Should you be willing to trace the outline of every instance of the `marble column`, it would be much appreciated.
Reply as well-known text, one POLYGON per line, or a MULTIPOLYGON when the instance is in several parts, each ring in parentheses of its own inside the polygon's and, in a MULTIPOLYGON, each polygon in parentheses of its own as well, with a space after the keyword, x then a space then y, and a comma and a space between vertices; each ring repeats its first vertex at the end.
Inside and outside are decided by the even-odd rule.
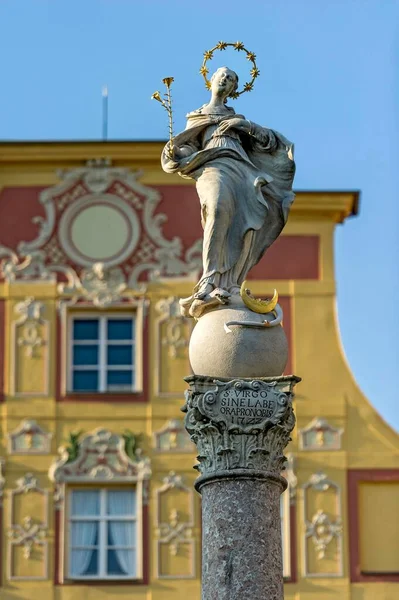
POLYGON ((194 486, 202 496, 202 600, 282 600, 284 596, 280 510, 280 495, 286 488, 286 481, 281 475, 285 462, 284 451, 295 423, 292 407, 293 386, 301 379, 294 376, 286 376, 250 379, 224 379, 194 375, 185 379, 189 385, 184 408, 186 428, 198 450, 198 470, 200 475, 194 486))

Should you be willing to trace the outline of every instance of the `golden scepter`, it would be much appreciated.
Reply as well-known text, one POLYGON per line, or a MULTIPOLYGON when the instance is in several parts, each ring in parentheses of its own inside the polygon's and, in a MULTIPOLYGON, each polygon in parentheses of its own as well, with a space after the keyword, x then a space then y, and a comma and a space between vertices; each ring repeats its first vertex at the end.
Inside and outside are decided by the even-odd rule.
POLYGON ((154 99, 161 103, 161 104, 168 114, 169 122, 169 155, 172 160, 174 158, 173 153, 173 115, 172 108, 171 85, 175 79, 172 77, 167 77, 162 80, 166 87, 166 92, 163 99, 159 91, 156 91, 151 97, 151 99, 154 99))

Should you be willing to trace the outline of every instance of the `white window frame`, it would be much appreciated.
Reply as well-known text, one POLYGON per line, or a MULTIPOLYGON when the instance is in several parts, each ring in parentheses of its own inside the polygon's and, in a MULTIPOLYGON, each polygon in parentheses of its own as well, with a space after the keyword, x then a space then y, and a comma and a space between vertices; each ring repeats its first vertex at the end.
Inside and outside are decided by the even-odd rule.
POLYGON ((282 515, 281 529, 282 537, 283 570, 283 576, 286 580, 291 578, 291 551, 290 528, 290 498, 289 487, 280 495, 280 515, 282 515))
MULTIPOLYGON (((66 321, 66 340, 64 356, 64 367, 66 371, 65 383, 63 387, 65 394, 123 394, 136 393, 142 391, 142 349, 143 327, 143 313, 142 306, 136 306, 134 310, 125 308, 120 310, 98 311, 89 309, 69 312, 66 321), (81 370, 98 370, 99 376, 99 385, 97 390, 89 391, 73 390, 73 345, 80 342, 73 339, 73 323, 75 319, 88 319, 99 320, 99 338, 98 342, 99 352, 99 365, 82 365, 81 370), (106 349, 108 342, 106 336, 106 325, 108 319, 133 319, 134 339, 130 341, 126 340, 111 340, 111 344, 122 345, 132 344, 133 358, 133 363, 132 367, 125 365, 113 365, 109 368, 106 361, 106 349), (121 389, 107 389, 106 382, 107 370, 131 370, 133 383, 129 388, 121 389)), ((93 345, 94 340, 85 342, 81 345, 93 345)))
POLYGON ((73 581, 134 581, 141 580, 143 576, 142 552, 143 536, 141 491, 141 486, 131 486, 84 487, 73 486, 69 489, 67 507, 67 530, 65 554, 67 558, 66 571, 68 580, 73 581), (89 516, 76 517, 71 515, 72 499, 72 495, 73 491, 84 491, 87 490, 99 490, 100 494, 100 515, 94 518, 99 524, 98 563, 99 569, 97 575, 75 576, 70 571, 71 533, 71 524, 80 520, 85 521, 90 520, 89 516), (136 575, 108 575, 106 571, 107 557, 107 543, 101 544, 101 541, 107 541, 107 524, 111 520, 136 522, 136 544, 135 548, 136 566, 136 575), (128 516, 106 515, 106 509, 107 491, 118 491, 116 490, 130 491, 134 491, 136 506, 136 515, 130 517, 128 516))

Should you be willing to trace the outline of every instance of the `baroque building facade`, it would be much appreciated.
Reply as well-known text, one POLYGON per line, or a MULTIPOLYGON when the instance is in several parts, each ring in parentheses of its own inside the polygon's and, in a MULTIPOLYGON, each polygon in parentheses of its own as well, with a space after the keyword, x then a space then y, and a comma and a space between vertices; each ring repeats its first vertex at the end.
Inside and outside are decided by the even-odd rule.
MULTIPOLYGON (((163 173, 158 163, 162 144, 154 142, 100 143, 0 143, 0 398, 1 404, 0 475, 0 596, 6 600, 64 600, 96 597, 156 600, 200 597, 201 537, 200 497, 193 491, 195 450, 183 426, 184 377, 191 374, 186 350, 193 323, 179 315, 178 297, 189 296, 201 268, 201 236, 199 203, 192 183, 163 173)), ((295 400, 297 423, 288 451, 285 473, 289 485, 281 500, 285 593, 287 600, 375 600, 392 600, 398 596, 399 562, 397 511, 399 496, 398 438, 361 393, 342 354, 336 317, 333 242, 334 228, 358 212, 357 192, 298 192, 285 232, 250 274, 251 292, 264 298, 278 288, 291 353, 286 372, 302 376, 295 400)))

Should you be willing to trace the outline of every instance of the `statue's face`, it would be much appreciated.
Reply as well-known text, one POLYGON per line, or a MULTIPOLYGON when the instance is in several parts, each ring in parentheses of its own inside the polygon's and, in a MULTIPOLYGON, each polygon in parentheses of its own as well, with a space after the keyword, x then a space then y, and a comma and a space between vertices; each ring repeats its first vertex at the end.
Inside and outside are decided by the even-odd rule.
POLYGON ((235 87, 236 79, 235 73, 226 67, 222 67, 216 71, 212 78, 211 83, 211 89, 214 94, 220 95, 224 97, 228 97, 235 87))

